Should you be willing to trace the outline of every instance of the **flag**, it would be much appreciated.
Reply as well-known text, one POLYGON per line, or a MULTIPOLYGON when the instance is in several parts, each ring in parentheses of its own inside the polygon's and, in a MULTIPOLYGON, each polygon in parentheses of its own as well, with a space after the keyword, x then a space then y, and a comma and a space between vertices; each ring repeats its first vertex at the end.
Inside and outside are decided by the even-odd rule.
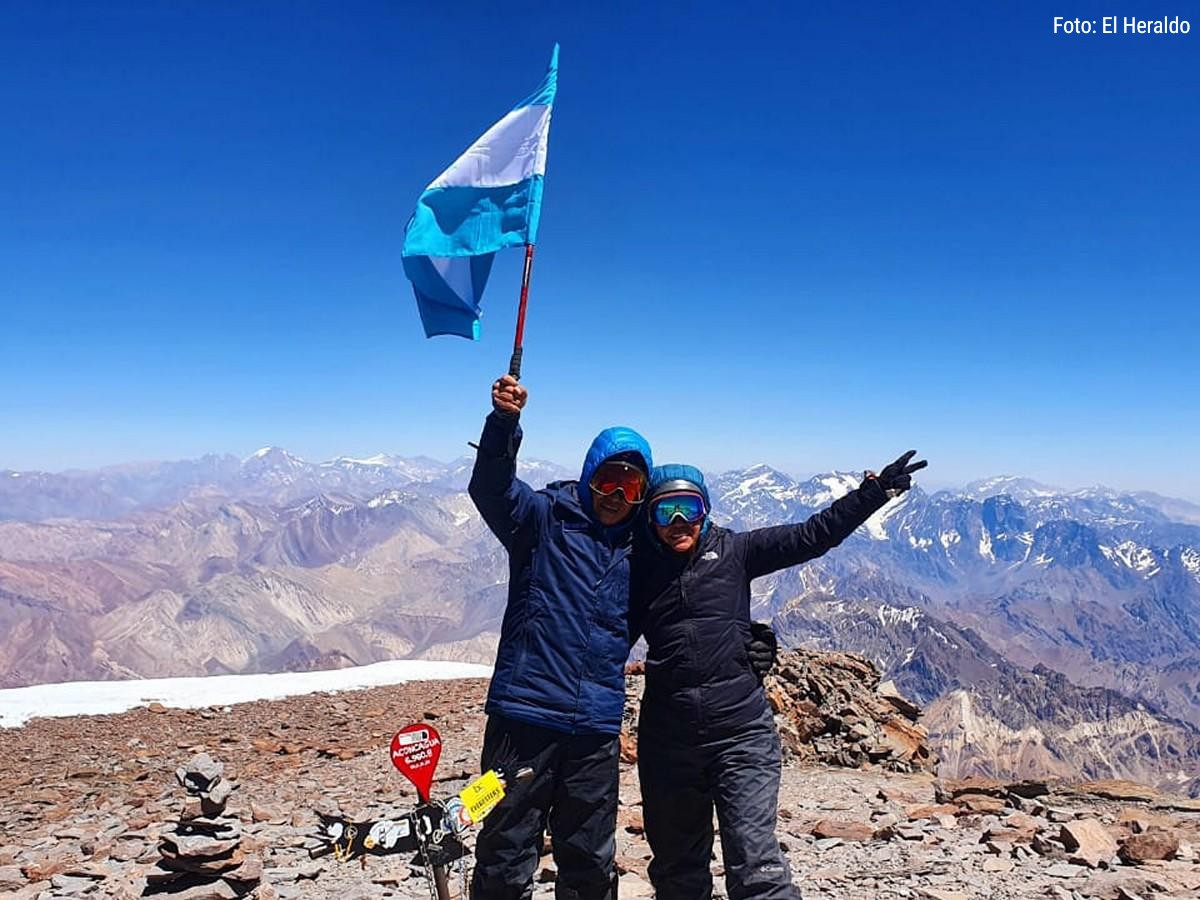
POLYGON ((551 111, 556 92, 558 51, 556 43, 547 71, 538 89, 493 125, 425 189, 407 226, 403 251, 404 272, 412 283, 426 336, 450 334, 478 340, 481 297, 497 250, 535 243, 540 213, 551 111))

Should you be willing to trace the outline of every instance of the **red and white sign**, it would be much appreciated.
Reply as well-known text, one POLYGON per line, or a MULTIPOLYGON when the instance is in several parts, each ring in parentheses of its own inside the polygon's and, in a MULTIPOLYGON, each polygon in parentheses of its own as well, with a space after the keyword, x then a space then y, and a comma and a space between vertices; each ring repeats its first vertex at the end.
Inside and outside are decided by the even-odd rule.
POLYGON ((425 723, 415 723, 400 730, 393 737, 391 744, 391 758, 394 765, 417 789, 422 801, 428 802, 434 773, 441 754, 441 738, 436 729, 425 723))

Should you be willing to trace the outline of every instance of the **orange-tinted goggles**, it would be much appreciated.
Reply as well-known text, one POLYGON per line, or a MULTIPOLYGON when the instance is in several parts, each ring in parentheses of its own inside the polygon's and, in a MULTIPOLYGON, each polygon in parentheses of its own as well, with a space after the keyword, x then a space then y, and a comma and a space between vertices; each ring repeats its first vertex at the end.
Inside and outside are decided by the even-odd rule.
POLYGON ((647 484, 646 474, 636 466, 621 461, 611 460, 603 463, 596 470, 589 483, 590 490, 601 496, 608 496, 618 491, 622 493, 626 501, 631 504, 638 504, 644 500, 647 484))

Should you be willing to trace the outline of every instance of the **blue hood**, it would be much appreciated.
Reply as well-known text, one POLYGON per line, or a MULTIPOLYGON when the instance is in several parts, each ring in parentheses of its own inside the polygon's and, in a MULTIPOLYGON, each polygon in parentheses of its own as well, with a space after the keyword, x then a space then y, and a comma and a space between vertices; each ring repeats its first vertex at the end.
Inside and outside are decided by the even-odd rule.
MULTIPOLYGON (((684 480, 695 486, 703 496, 706 508, 710 512, 704 519, 701 534, 706 533, 710 527, 712 505, 702 472, 694 466, 683 464, 665 464, 656 467, 652 470, 650 478, 648 499, 653 496, 657 489, 671 481, 684 480)), ((648 517, 649 503, 646 507, 648 517)), ((653 528, 647 529, 653 534, 653 528)))
POLYGON ((623 453, 632 453, 640 457, 641 465, 648 474, 653 466, 651 450, 645 438, 636 431, 627 427, 618 426, 605 429, 593 441, 586 455, 579 481, 578 495, 580 504, 585 514, 595 521, 591 492, 588 486, 597 468, 608 458, 623 453))

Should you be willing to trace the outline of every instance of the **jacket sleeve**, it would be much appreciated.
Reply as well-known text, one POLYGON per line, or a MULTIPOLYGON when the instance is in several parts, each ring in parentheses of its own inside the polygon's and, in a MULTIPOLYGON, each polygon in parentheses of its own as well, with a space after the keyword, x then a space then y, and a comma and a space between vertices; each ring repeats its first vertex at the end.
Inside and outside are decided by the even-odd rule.
POLYGON ((801 523, 757 529, 740 535, 744 545, 746 568, 748 578, 754 578, 819 557, 843 541, 888 501, 887 495, 875 480, 869 480, 865 485, 834 502, 831 506, 801 523))
POLYGON ((476 458, 468 488, 469 495, 489 528, 507 549, 511 549, 515 538, 523 529, 532 528, 535 511, 543 498, 527 484, 516 477, 516 456, 523 436, 517 417, 492 412, 487 417, 479 443, 476 458))

